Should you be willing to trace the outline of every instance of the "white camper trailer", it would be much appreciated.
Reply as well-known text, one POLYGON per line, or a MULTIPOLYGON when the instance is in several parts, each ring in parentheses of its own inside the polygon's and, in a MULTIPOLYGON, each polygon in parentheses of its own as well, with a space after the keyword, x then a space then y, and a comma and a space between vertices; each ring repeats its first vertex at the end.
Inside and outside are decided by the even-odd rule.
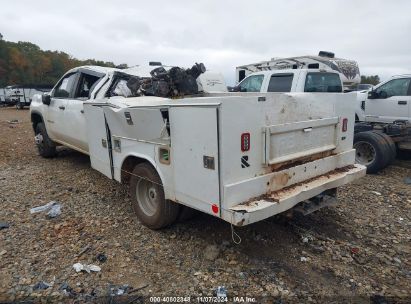
POLYGON ((338 72, 345 87, 349 87, 355 84, 359 84, 361 81, 360 71, 356 61, 339 58, 335 57, 334 53, 328 52, 320 51, 318 56, 303 56, 283 58, 272 58, 271 60, 239 66, 236 69, 236 82, 238 83, 248 75, 255 72, 270 70, 302 69, 320 69, 322 70, 338 72))

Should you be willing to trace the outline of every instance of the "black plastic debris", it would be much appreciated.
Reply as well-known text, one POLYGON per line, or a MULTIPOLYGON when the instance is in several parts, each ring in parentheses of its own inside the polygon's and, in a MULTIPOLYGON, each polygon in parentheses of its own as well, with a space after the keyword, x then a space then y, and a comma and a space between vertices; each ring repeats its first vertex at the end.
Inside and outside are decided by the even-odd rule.
POLYGON ((4 222, 0 222, 0 230, 4 229, 8 229, 10 226, 8 223, 4 222))
POLYGON ((96 260, 102 263, 106 262, 107 260, 107 256, 103 253, 101 253, 96 256, 96 260))
POLYGON ((196 63, 190 69, 185 69, 178 67, 173 67, 169 69, 166 69, 162 66, 154 68, 150 73, 150 77, 140 77, 131 75, 118 71, 114 73, 113 81, 107 93, 106 97, 119 96, 127 97, 150 96, 177 98, 187 95, 194 95, 199 93, 198 89, 197 78, 206 71, 206 69, 203 63, 196 63))
POLYGON ((51 285, 43 281, 40 281, 40 282, 36 284, 33 286, 33 290, 43 290, 48 289, 51 285))
POLYGON ((74 291, 68 284, 67 282, 63 282, 59 288, 59 290, 63 292, 66 296, 70 296, 71 297, 75 296, 76 293, 74 291))

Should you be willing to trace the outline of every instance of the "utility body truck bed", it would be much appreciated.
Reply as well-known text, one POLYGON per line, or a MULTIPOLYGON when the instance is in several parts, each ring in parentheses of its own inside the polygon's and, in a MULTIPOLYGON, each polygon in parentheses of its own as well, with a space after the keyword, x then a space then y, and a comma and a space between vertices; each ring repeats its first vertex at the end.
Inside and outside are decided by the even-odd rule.
POLYGON ((364 175, 366 167, 354 165, 355 153, 353 146, 355 94, 327 93, 268 93, 264 92, 246 93, 223 93, 226 87, 220 74, 207 72, 203 64, 196 64, 190 69, 160 66, 140 67, 122 70, 88 66, 72 69, 66 73, 49 94, 34 97, 30 108, 35 140, 40 156, 55 157, 57 145, 64 145, 89 155, 92 167, 108 177, 129 185, 132 205, 139 220, 149 228, 158 229, 171 224, 178 219, 187 218, 194 209, 211 214, 235 225, 247 225, 295 207, 305 214, 336 202, 336 188, 364 175))
POLYGON ((173 100, 158 97, 112 98, 107 101, 92 101, 84 104, 90 155, 92 167, 109 177, 122 182, 132 177, 132 167, 128 164, 146 161, 154 168, 160 177, 165 199, 217 216, 235 225, 247 225, 285 211, 299 204, 307 210, 311 208, 317 209, 335 200, 335 188, 365 175, 365 167, 354 164, 355 152, 352 148, 354 120, 352 119, 355 100, 354 94, 266 93, 251 94, 235 93, 231 94, 212 94, 208 97, 198 97, 173 100))

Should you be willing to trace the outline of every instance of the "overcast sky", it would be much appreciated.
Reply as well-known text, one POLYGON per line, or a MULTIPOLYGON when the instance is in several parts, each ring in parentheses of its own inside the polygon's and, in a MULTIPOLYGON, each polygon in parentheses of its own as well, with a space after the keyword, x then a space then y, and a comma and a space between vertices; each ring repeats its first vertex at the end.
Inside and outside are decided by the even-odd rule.
POLYGON ((358 61, 362 75, 379 74, 384 80, 393 74, 411 73, 411 0, 384 1, 350 0, 305 1, 301 0, 272 1, 244 0, 229 1, 218 0, 147 1, 119 0, 115 1, 89 0, 52 1, 38 0, 34 1, 0 0, 0 32, 8 41, 30 41, 44 49, 64 51, 80 59, 92 58, 131 65, 146 64, 150 61, 159 61, 168 65, 190 66, 195 62, 204 62, 209 70, 222 72, 230 85, 234 83, 236 66, 270 59, 270 58, 317 54, 319 50, 332 51, 339 57, 358 61))

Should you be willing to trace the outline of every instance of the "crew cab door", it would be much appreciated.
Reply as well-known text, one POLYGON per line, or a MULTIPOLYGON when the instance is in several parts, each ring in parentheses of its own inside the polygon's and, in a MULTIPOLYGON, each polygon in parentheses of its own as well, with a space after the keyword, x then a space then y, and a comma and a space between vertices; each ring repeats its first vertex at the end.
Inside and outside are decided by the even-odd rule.
POLYGON ((102 75, 93 73, 92 71, 81 71, 79 74, 78 84, 74 92, 73 98, 68 99, 66 102, 64 117, 65 121, 65 132, 64 136, 66 143, 84 152, 88 153, 89 147, 88 148, 87 128, 86 119, 85 119, 83 103, 91 98, 91 93, 96 84, 100 80, 102 75))
POLYGON ((387 82, 384 84, 376 88, 370 95, 366 101, 365 109, 366 121, 377 122, 390 123, 396 120, 410 120, 411 94, 410 88, 411 78, 397 78, 387 82))
POLYGON ((66 124, 64 115, 67 103, 67 99, 68 100, 73 97, 77 82, 78 78, 78 73, 74 72, 64 76, 52 91, 50 104, 47 109, 46 114, 46 126, 48 134, 53 140, 64 143, 66 140, 65 136, 66 132, 66 124))

